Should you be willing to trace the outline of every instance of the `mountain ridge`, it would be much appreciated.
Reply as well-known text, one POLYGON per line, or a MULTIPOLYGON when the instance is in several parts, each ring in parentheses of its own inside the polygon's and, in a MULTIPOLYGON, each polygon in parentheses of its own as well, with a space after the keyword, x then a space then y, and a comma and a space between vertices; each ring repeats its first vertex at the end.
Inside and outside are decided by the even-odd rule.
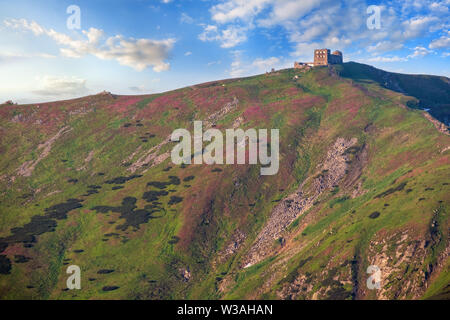
MULTIPOLYGON (((448 189, 450 138, 419 110, 409 108, 413 99, 381 85, 369 68, 352 63, 339 66, 314 68, 305 72, 293 69, 280 70, 272 74, 210 82, 158 94, 135 96, 97 95, 71 100, 41 104, 0 106, 0 150, 4 156, 0 161, 0 295, 1 299, 22 298, 44 299, 99 298, 159 299, 188 298, 252 299, 257 298, 310 299, 404 299, 446 296, 449 282, 448 189), (167 139, 175 128, 191 128, 193 119, 208 121, 216 128, 280 128, 280 170, 276 176, 259 176, 259 165, 173 165, 167 157, 172 145, 167 139), (65 290, 66 266, 79 265, 83 271, 82 291, 65 290), (382 290, 372 290, 366 286, 368 265, 378 265, 382 271, 382 290), (261 257, 252 259, 256 251, 261 257)), ((449 102, 435 101, 437 110, 449 102)))

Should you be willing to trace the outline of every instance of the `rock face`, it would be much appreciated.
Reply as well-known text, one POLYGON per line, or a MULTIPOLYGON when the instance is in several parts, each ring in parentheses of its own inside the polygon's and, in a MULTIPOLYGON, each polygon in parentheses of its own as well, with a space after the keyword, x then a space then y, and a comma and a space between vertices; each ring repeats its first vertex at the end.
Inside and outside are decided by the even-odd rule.
POLYGON ((283 199, 274 209, 268 221, 261 231, 258 235, 255 242, 248 253, 243 263, 244 268, 249 267, 259 262, 271 254, 274 242, 280 238, 284 230, 296 219, 312 207, 317 199, 324 191, 329 190, 336 185, 344 178, 348 166, 347 162, 349 157, 346 151, 358 142, 355 138, 347 140, 344 138, 338 138, 335 143, 331 146, 323 163, 317 168, 320 173, 314 178, 311 188, 307 192, 303 191, 305 183, 300 186, 296 192, 283 199))
POLYGON ((438 120, 433 118, 428 112, 424 112, 424 116, 431 122, 433 123, 437 130, 447 135, 450 135, 449 128, 448 126, 438 120))

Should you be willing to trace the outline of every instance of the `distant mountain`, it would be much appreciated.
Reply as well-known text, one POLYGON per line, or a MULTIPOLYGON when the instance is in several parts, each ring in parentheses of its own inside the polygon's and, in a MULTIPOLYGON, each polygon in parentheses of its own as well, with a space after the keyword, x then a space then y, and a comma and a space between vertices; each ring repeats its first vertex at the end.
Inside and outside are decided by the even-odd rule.
POLYGON ((347 63, 339 66, 318 67, 308 71, 289 69, 252 77, 211 82, 160 94, 137 96, 122 96, 106 93, 65 101, 24 105, 0 105, 0 299, 171 299, 178 298, 201 299, 449 299, 450 136, 446 127, 427 113, 410 107, 429 108, 432 115, 448 122, 449 101, 448 78, 394 74, 356 63, 347 63), (278 128, 280 132, 280 161, 277 175, 260 175, 261 165, 174 165, 169 158, 174 144, 168 137, 177 128, 193 129, 193 120, 203 120, 205 129, 213 127, 222 131, 229 128, 278 128), (71 264, 81 268, 81 290, 67 290, 67 270, 71 264))

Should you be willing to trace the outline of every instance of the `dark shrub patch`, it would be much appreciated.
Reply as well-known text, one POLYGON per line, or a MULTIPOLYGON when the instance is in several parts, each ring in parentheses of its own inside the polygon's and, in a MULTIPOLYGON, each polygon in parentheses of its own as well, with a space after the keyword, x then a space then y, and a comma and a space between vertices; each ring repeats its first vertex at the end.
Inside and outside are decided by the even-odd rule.
POLYGON ((14 256, 15 260, 14 262, 17 263, 25 263, 32 259, 31 258, 21 255, 16 255, 14 256))
POLYGON ((152 186, 159 189, 164 189, 168 187, 166 186, 173 185, 179 185, 181 182, 179 178, 175 176, 169 176, 169 179, 170 180, 161 182, 162 181, 152 181, 147 183, 147 186, 152 186))
POLYGON ((66 219, 67 217, 67 213, 75 209, 80 208, 82 207, 81 200, 75 199, 69 199, 64 203, 58 204, 45 209, 46 215, 50 218, 62 219, 66 219))
POLYGON ((88 188, 91 189, 100 189, 103 187, 96 185, 89 185, 88 188))
POLYGON ((122 126, 126 128, 127 128, 133 125, 130 123, 126 123, 122 126))
POLYGON ((85 251, 81 249, 77 249, 77 250, 72 251, 75 253, 81 253, 85 251))
POLYGON ((187 182, 192 180, 196 177, 194 176, 190 176, 186 177, 182 180, 185 182, 187 182))
POLYGON ((166 172, 172 169, 172 167, 170 166, 167 167, 162 170, 165 172, 166 172))
POLYGON ((147 186, 152 186, 159 189, 163 189, 167 188, 167 184, 165 182, 153 181, 152 181, 147 183, 147 186))
POLYGON ((0 238, 0 252, 4 251, 10 243, 16 243, 23 242, 25 247, 33 247, 32 243, 36 242, 36 236, 48 232, 53 232, 57 224, 56 220, 67 219, 67 213, 74 209, 82 207, 80 202, 83 200, 69 199, 64 203, 58 204, 45 209, 45 215, 32 217, 30 222, 21 227, 12 228, 10 231, 12 235, 4 238, 0 238))
POLYGON ((69 183, 73 183, 74 184, 78 182, 78 179, 68 179, 67 182, 69 183))
POLYGON ((11 262, 7 257, 6 255, 0 255, 0 274, 10 274, 11 268, 11 262))
POLYGON ((142 177, 142 175, 132 175, 128 177, 122 177, 124 176, 114 178, 110 180, 105 181, 105 183, 110 184, 123 184, 130 180, 142 177))
POLYGON ((115 286, 106 286, 101 289, 106 292, 109 291, 113 291, 118 289, 121 287, 115 286))
POLYGON ((102 172, 100 172, 99 171, 98 176, 103 176, 106 174, 102 172))
POLYGON ((375 198, 379 198, 384 197, 397 191, 399 191, 403 190, 407 183, 405 182, 402 183, 396 187, 395 188, 391 188, 375 196, 375 198))
POLYGON ((114 186, 110 189, 115 190, 123 189, 125 187, 123 186, 114 186))
POLYGON ((426 190, 424 191, 433 191, 434 189, 435 188, 428 187, 424 189, 426 190))
POLYGON ((171 196, 170 201, 169 199, 168 205, 171 205, 176 204, 182 202, 183 198, 181 197, 175 196, 171 196))
POLYGON ((215 168, 210 172, 222 172, 223 170, 219 168, 215 168))
POLYGON ((169 244, 175 244, 179 242, 180 238, 176 236, 173 236, 171 240, 168 241, 169 244))
POLYGON ((168 195, 168 192, 163 190, 161 191, 152 191, 154 190, 146 192, 143 195, 143 199, 147 201, 147 202, 151 202, 159 200, 159 197, 168 195))
POLYGON ((422 201, 426 199, 427 198, 422 198, 424 197, 420 198, 419 197, 418 201, 422 201))
POLYGON ((169 181, 171 185, 180 185, 181 182, 179 178, 175 176, 169 176, 169 181))
POLYGON ((109 234, 104 234, 105 237, 109 237, 116 236, 116 237, 120 235, 117 233, 107 233, 109 234))
POLYGON ((369 215, 369 218, 374 219, 378 218, 380 216, 380 212, 376 211, 374 212, 369 215))
POLYGON ((114 272, 116 270, 110 269, 102 269, 98 271, 97 274, 109 274, 114 272))
POLYGON ((89 196, 93 194, 98 194, 99 192, 98 190, 94 189, 90 189, 88 190, 87 190, 86 194, 82 195, 85 196, 89 196))
POLYGON ((150 219, 155 218, 151 214, 161 211, 156 208, 152 210, 142 209, 136 210, 136 203, 137 199, 133 197, 127 197, 122 200, 122 205, 118 207, 102 206, 98 206, 91 209, 101 213, 108 213, 109 211, 121 213, 120 218, 125 219, 125 223, 116 227, 116 229, 125 231, 129 227, 131 226, 138 229, 140 224, 147 223, 150 219))

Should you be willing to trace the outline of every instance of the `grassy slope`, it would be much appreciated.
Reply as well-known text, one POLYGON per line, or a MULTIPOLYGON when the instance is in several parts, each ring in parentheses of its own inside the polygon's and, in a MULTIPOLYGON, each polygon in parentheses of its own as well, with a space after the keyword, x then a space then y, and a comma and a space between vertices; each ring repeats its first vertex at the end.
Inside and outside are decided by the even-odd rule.
POLYGON ((429 112, 436 118, 448 125, 450 124, 450 82, 448 78, 440 76, 422 75, 411 75, 387 72, 367 65, 351 62, 345 64, 342 68, 338 67, 341 76, 349 78, 361 82, 372 81, 379 84, 384 87, 407 95, 418 99, 407 102, 410 107, 430 109, 429 112))
MULTIPOLYGON (((22 244, 11 244, 3 253, 13 262, 10 275, 0 275, 0 297, 45 299, 122 298, 152 299, 165 298, 276 298, 280 289, 300 275, 307 274, 313 286, 304 297, 334 298, 330 292, 320 293, 320 287, 329 286, 337 298, 350 297, 355 277, 363 282, 363 270, 369 263, 369 243, 374 239, 407 230, 418 239, 427 239, 434 209, 439 209, 439 232, 444 240, 448 229, 448 199, 449 151, 441 152, 450 139, 436 130, 420 111, 405 108, 408 98, 372 83, 359 86, 330 74, 328 68, 319 68, 307 73, 298 73, 299 79, 293 80, 296 70, 285 70, 276 74, 207 84, 178 90, 161 95, 130 97, 95 96, 52 104, 0 107, 1 152, 0 175, 12 176, 21 163, 38 157, 37 145, 49 139, 65 124, 73 129, 53 144, 50 154, 37 165, 31 177, 17 177, 14 182, 0 181, 0 238, 9 236, 12 228, 28 224, 33 216, 44 214, 44 209, 72 198, 83 199, 83 207, 70 212, 66 219, 57 220, 55 231, 41 234, 32 248, 24 248, 22 244), (131 175, 123 161, 141 145, 141 152, 157 144, 178 127, 190 128, 192 120, 202 120, 234 98, 239 98, 239 107, 217 123, 219 129, 229 129, 239 115, 244 119, 243 128, 280 128, 281 169, 277 175, 260 177, 258 166, 209 166, 191 165, 184 168, 172 165, 167 161, 150 169, 140 177, 124 183, 122 189, 114 190, 105 181, 120 176, 131 175), (356 185, 344 186, 321 197, 319 203, 291 226, 286 234, 287 244, 272 257, 248 269, 240 269, 240 262, 278 200, 292 192, 306 178, 314 175, 327 150, 338 137, 358 138, 358 146, 367 145, 368 159, 359 178, 365 193, 355 198, 347 198, 356 185), (159 190, 146 184, 151 181, 167 181, 169 176, 178 176, 182 183, 165 188, 170 194, 159 198, 160 208, 148 222, 123 230, 116 228, 125 222, 114 212, 102 213, 91 209, 96 206, 120 206, 125 197, 135 197, 139 210, 149 205, 143 198, 144 191, 159 190), (82 291, 64 291, 66 278, 65 269, 70 264, 80 265, 82 272, 82 291), (237 228, 247 237, 236 254, 216 263, 237 228), (407 188, 382 198, 375 196, 406 181, 407 188), (351 281, 338 286, 324 280, 337 276, 351 281), (100 185, 99 193, 84 197, 88 185, 100 185), (15 254, 32 257, 28 263, 15 263, 15 254), (169 205, 170 195, 184 198, 181 203, 169 205), (92 111, 86 115, 69 113, 82 107, 92 111), (183 270, 188 268, 191 276, 188 282, 182 277, 183 270), (367 218, 374 210, 382 213, 377 219, 367 218), (104 286, 118 286, 116 291, 102 291, 104 286), (20 122, 9 121, 17 114, 24 115, 20 122), (156 135, 145 142, 140 139, 148 133, 156 135), (97 274, 100 269, 115 270, 108 274, 97 274), (90 162, 84 162, 92 150, 94 155, 90 162), (189 176, 196 177, 187 183, 182 180, 189 176), (69 183, 67 179, 78 179, 78 183, 69 183), (356 258, 358 267, 350 267, 356 258), (216 167, 224 171, 213 172, 216 167)), ((436 275, 426 296, 438 295, 448 284, 448 269, 436 275)), ((420 270, 436 260, 447 244, 445 240, 430 251, 420 270)), ((394 298, 402 281, 392 281, 389 289, 394 298)), ((359 291, 357 297, 370 298, 370 292, 359 291)))

